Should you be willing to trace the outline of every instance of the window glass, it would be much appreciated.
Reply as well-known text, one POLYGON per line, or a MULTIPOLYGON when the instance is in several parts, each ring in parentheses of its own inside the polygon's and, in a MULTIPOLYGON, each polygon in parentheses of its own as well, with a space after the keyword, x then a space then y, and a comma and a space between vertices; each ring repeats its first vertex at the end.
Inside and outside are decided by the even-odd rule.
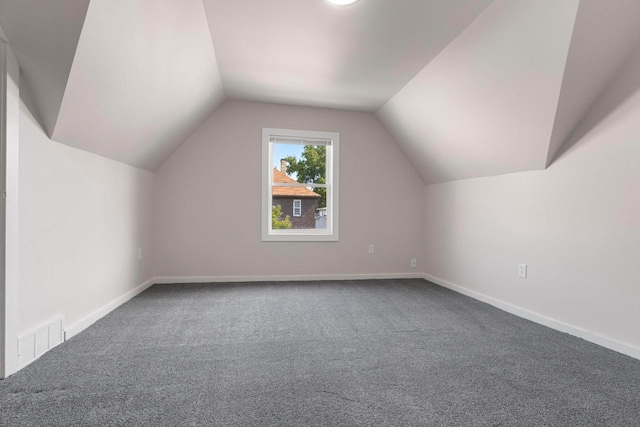
POLYGON ((263 133, 263 240, 338 240, 337 215, 338 200, 337 195, 337 162, 339 134, 328 132, 300 131, 264 128, 263 133))

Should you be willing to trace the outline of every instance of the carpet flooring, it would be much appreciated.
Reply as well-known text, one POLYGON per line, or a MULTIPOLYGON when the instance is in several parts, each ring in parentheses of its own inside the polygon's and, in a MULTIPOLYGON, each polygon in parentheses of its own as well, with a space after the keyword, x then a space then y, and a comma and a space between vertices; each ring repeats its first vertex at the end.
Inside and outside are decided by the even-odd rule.
POLYGON ((0 382, 0 426, 311 426, 315 425, 422 426, 640 426, 640 361, 530 322, 422 280, 398 280, 172 285, 155 285, 16 374, 0 382))

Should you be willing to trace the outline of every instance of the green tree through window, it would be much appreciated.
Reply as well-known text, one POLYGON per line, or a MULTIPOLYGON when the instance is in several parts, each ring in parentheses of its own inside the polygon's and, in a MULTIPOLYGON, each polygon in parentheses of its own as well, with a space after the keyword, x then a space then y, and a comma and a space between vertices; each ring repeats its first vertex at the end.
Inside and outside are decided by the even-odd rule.
POLYGON ((272 229, 291 229, 292 224, 288 215, 283 219, 279 219, 282 217, 282 205, 273 205, 272 208, 272 229))
MULTIPOLYGON (((305 145, 300 159, 293 156, 289 156, 285 158, 287 165, 287 174, 297 173, 297 180, 299 183, 320 184, 326 184, 326 146, 305 145)), ((313 191, 321 196, 318 202, 318 208, 322 208, 326 207, 326 188, 313 188, 313 191)))

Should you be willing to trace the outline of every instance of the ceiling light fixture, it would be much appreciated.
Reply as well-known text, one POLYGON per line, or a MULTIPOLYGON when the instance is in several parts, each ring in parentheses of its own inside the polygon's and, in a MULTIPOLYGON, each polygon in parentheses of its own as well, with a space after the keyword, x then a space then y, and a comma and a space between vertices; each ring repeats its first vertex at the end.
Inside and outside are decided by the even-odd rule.
POLYGON ((340 6, 346 6, 351 5, 355 3, 360 0, 326 0, 329 2, 335 5, 340 6))

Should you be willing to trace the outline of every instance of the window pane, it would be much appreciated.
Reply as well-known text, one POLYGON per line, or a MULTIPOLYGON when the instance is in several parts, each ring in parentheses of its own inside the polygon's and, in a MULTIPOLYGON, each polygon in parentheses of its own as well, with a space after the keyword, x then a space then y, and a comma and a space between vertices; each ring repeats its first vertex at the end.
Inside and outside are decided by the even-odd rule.
POLYGON ((262 128, 263 178, 262 241, 338 241, 339 233, 338 215, 339 207, 339 155, 340 135, 336 132, 266 128, 262 128))
POLYGON ((327 220, 326 215, 327 208, 320 205, 321 197, 320 190, 327 191, 323 188, 303 187, 278 187, 274 186, 272 189, 272 229, 326 229, 327 220))
MULTIPOLYGON (((326 184, 326 157, 327 147, 324 145, 299 145, 293 144, 273 143, 273 168, 281 174, 285 175, 294 181, 299 183, 322 184, 326 184)), ((274 179, 274 182, 287 182, 285 181, 279 181, 274 179)), ((285 179, 281 175, 279 179, 285 179)))

